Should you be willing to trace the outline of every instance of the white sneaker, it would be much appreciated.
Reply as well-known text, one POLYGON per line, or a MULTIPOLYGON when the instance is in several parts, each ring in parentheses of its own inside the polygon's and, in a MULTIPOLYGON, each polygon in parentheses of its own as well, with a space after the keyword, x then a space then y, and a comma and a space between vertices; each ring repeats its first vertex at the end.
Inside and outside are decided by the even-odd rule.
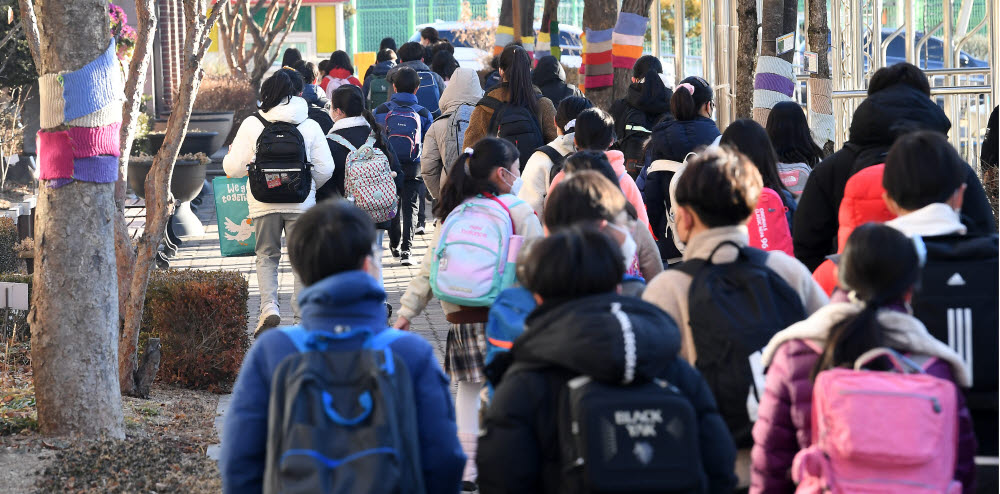
POLYGON ((254 333, 254 337, 256 338, 264 331, 280 325, 281 319, 279 311, 277 306, 273 304, 269 304, 263 308, 259 317, 257 327, 254 333))

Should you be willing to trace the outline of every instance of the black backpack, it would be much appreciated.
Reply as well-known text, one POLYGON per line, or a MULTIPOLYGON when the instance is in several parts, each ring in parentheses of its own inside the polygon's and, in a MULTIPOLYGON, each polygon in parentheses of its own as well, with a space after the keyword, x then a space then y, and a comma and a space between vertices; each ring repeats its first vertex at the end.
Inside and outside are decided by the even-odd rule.
MULTIPOLYGON (((545 144, 540 126, 536 116, 527 107, 510 105, 487 95, 478 104, 493 109, 493 115, 488 126, 488 135, 504 139, 515 145, 522 157, 530 157, 537 149, 545 144)), ((520 165, 522 171, 527 160, 525 158, 520 165)), ((536 94, 536 100, 540 98, 536 94)))
POLYGON ((695 259, 683 262, 675 268, 692 276, 689 298, 689 324, 697 355, 696 368, 701 372, 717 400, 720 412, 738 449, 753 445, 751 430, 756 417, 756 406, 763 395, 764 382, 761 352, 775 333, 807 317, 800 297, 783 278, 766 266, 767 252, 750 247, 740 247, 732 242, 724 242, 715 248, 707 259, 695 259), (725 244, 739 249, 738 259, 731 263, 714 263, 710 261, 725 244))
POLYGON ((552 163, 549 173, 547 185, 552 183, 552 181, 557 174, 564 168, 566 157, 550 145, 545 145, 538 148, 536 152, 542 152, 549 158, 552 163))
POLYGON ((624 154, 626 171, 635 179, 644 165, 644 157, 643 150, 645 143, 651 134, 650 125, 646 113, 626 103, 626 110, 616 132, 619 137, 616 147, 624 154))
POLYGON ((312 189, 311 165, 308 161, 303 137, 295 124, 287 122, 269 122, 258 112, 255 116, 265 125, 257 140, 255 160, 248 165, 248 180, 251 193, 256 200, 265 203, 302 203, 307 199, 312 189))
POLYGON ((316 122, 320 127, 324 135, 327 135, 333 127, 334 123, 328 111, 319 105, 309 104, 308 107, 308 118, 316 122))
POLYGON ((421 464, 414 394, 409 373, 404 361, 390 350, 389 345, 403 333, 389 328, 369 338, 360 350, 330 350, 331 345, 346 338, 357 337, 357 332, 330 333, 294 327, 282 329, 300 352, 285 358, 274 371, 269 401, 267 446, 263 493, 425 493, 421 464))
POLYGON ((967 394, 967 404, 972 414, 981 454, 997 455, 998 360, 998 314, 997 305, 1000 267, 998 263, 998 237, 994 235, 970 236, 949 235, 923 238, 927 253, 927 262, 922 272, 920 290, 915 291, 911 303, 914 315, 923 323, 934 337, 950 346, 971 369, 972 385, 967 394))

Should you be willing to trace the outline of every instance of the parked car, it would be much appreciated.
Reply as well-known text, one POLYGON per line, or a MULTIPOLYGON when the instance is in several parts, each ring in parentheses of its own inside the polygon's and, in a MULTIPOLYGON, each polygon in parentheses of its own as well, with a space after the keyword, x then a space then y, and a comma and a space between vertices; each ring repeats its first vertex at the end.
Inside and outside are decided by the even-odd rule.
MULTIPOLYGON (((420 42, 420 30, 426 27, 434 27, 438 32, 441 39, 449 41, 455 48, 455 57, 461 66, 480 70, 483 66, 483 61, 487 59, 488 53, 472 46, 463 41, 456 41, 456 34, 466 27, 466 23, 439 21, 416 26, 415 32, 408 41, 420 42)), ((582 30, 578 27, 566 24, 560 24, 560 37, 559 41, 562 52, 561 59, 562 63, 571 68, 578 68, 582 63, 582 45, 581 38, 582 30)), ((491 25, 484 21, 474 21, 471 25, 491 25)), ((539 29, 539 24, 535 24, 534 29, 536 37, 539 29)))
MULTIPOLYGON (((944 68, 944 54, 945 44, 941 38, 931 36, 916 55, 920 69, 939 69, 944 68)), ((886 52, 886 66, 906 61, 905 52, 905 31, 900 34, 889 42, 886 52)), ((958 60, 953 61, 955 66, 962 68, 989 68, 989 62, 974 57, 964 51, 960 51, 958 60)), ((882 42, 894 33, 894 29, 882 29, 882 42)), ((915 36, 917 42, 923 37, 923 33, 917 32, 915 36)))

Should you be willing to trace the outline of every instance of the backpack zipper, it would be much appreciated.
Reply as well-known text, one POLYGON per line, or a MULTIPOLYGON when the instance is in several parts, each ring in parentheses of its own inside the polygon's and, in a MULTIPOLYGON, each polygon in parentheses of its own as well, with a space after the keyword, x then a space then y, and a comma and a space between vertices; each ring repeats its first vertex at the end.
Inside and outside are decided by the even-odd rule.
POLYGON ((915 398, 930 401, 933 409, 935 413, 942 413, 942 406, 936 397, 917 393, 907 393, 901 392, 881 391, 859 390, 839 390, 838 394, 842 395, 857 394, 893 396, 915 398))

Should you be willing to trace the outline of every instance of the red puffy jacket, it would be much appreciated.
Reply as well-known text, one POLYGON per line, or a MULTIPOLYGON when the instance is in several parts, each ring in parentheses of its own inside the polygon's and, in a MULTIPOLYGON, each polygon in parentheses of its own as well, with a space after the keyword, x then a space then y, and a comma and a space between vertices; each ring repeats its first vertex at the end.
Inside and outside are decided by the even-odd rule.
MULTIPOLYGON (((884 222, 892 219, 897 216, 890 212, 884 201, 883 197, 885 190, 882 185, 882 178, 885 164, 880 164, 863 169, 851 177, 847 182, 838 215, 839 228, 838 233, 838 254, 842 252, 849 236, 856 227, 868 222, 884 222)), ((825 291, 829 297, 838 284, 838 274, 836 265, 831 260, 826 260, 813 272, 813 278, 825 291)))

